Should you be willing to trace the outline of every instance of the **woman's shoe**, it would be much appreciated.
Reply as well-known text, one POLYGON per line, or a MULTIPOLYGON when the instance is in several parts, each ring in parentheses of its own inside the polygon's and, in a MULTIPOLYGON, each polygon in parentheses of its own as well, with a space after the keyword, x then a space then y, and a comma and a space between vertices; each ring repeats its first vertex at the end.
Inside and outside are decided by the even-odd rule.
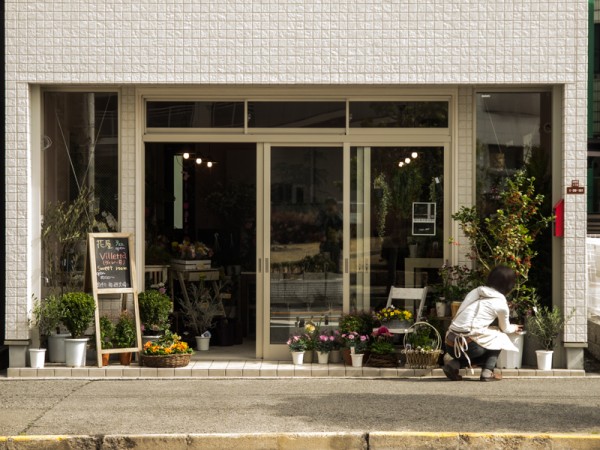
POLYGON ((488 382, 495 381, 500 381, 502 378, 502 374, 492 373, 492 375, 487 377, 481 376, 480 377, 480 381, 488 382))
POLYGON ((463 376, 459 375, 460 364, 458 360, 453 359, 446 362, 442 368, 447 378, 453 381, 461 381, 463 376))

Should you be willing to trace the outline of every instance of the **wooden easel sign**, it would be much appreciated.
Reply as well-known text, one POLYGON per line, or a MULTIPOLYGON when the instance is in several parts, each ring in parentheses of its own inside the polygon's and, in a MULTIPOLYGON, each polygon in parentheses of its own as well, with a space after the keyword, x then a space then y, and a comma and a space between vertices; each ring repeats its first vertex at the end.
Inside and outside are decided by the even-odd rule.
POLYGON ((98 367, 102 367, 102 354, 133 352, 138 352, 142 351, 140 322, 134 258, 133 235, 126 233, 88 233, 88 255, 86 263, 85 280, 86 286, 90 285, 96 304, 95 320, 98 367), (100 327, 100 314, 99 301, 104 294, 132 294, 134 302, 134 316, 136 327, 136 347, 128 348, 102 349, 100 327))

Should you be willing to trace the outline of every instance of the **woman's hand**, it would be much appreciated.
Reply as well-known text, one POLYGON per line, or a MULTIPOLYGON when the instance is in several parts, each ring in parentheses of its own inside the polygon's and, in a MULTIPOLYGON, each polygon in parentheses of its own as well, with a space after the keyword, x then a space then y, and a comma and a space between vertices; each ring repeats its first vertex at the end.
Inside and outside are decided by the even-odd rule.
POLYGON ((517 324, 515 324, 516 328, 516 332, 522 332, 523 330, 523 325, 517 324))

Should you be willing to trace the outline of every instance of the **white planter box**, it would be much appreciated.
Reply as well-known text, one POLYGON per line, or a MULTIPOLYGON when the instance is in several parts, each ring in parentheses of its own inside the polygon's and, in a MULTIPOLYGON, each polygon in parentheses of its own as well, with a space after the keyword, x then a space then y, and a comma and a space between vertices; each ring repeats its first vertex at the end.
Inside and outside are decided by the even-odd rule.
POLYGON ((171 262, 171 267, 176 270, 202 270, 211 268, 211 260, 190 260, 172 259, 171 262))

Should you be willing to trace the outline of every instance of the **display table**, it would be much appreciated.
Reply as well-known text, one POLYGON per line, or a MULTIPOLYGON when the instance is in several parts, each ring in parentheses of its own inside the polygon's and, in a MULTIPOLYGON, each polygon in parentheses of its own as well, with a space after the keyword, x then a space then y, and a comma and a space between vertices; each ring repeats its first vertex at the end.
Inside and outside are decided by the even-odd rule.
POLYGON ((215 268, 201 269, 178 269, 171 266, 169 273, 169 284, 172 300, 174 303, 174 287, 173 283, 175 279, 177 279, 183 295, 187 301, 189 299, 186 283, 189 282, 210 281, 218 281, 220 276, 220 270, 215 268))

